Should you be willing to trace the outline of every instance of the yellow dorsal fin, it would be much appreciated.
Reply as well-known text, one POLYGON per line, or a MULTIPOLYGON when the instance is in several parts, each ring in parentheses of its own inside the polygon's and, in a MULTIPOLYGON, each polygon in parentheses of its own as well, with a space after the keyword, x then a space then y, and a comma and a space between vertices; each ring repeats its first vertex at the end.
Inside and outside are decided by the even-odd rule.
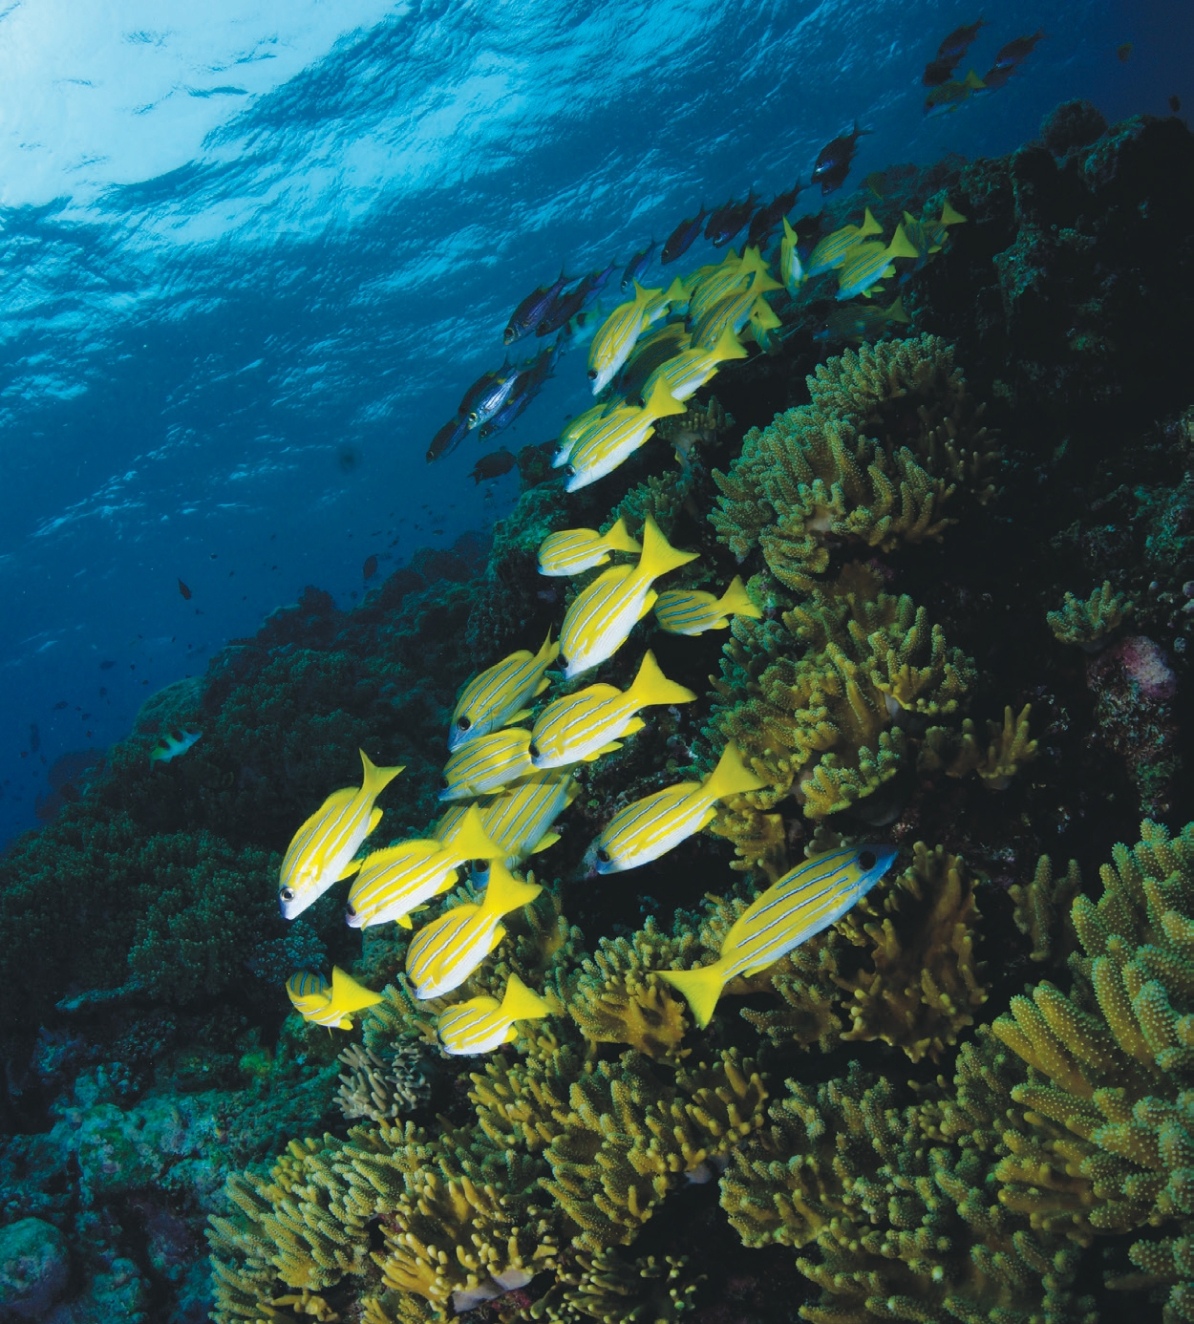
POLYGON ((746 358, 749 353, 737 337, 731 324, 727 324, 709 355, 715 362, 746 358))
POLYGON ((538 651, 534 659, 538 664, 549 664, 556 659, 559 653, 559 643, 552 641, 550 626, 547 635, 543 644, 538 651))
POLYGON ((648 397, 644 402, 644 411, 655 418, 686 413, 687 405, 676 400, 670 391, 664 378, 660 377, 655 380, 648 397))
POLYGON ((479 807, 475 803, 467 810, 454 834, 450 848, 453 854, 465 859, 482 859, 495 860, 503 857, 506 853, 502 848, 495 844, 485 831, 484 822, 479 807))

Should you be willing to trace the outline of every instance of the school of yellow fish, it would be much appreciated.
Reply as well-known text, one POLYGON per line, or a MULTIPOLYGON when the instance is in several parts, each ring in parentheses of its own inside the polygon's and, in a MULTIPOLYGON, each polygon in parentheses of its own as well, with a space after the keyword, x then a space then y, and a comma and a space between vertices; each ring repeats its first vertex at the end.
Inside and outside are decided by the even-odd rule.
MULTIPOLYGON (((555 642, 550 633, 536 652, 521 649, 482 671, 463 687, 452 716, 440 799, 450 804, 428 838, 400 842, 357 858, 357 852, 382 818, 376 797, 403 768, 375 766, 362 749, 363 784, 335 791, 297 831, 280 867, 279 902, 284 918, 294 919, 337 881, 351 878, 345 918, 356 929, 391 921, 411 930, 417 910, 455 886, 466 864, 485 889, 482 901, 456 904, 414 934, 406 952, 406 975, 417 1000, 439 999, 464 984, 503 940, 503 917, 534 900, 541 888, 518 868, 560 839, 552 827, 578 793, 572 770, 614 751, 644 727, 643 709, 694 702, 694 692, 666 678, 649 650, 626 691, 600 682, 533 706, 553 683, 552 664, 567 681, 611 659, 649 613, 665 632, 690 636, 727 627, 732 616, 762 614, 737 576, 720 595, 685 589, 656 590, 657 581, 699 555, 673 548, 649 516, 636 539, 621 518, 606 531, 570 529, 548 535, 538 550, 538 568, 544 576, 571 576, 606 566, 572 601, 555 642), (610 565, 617 553, 637 560, 610 565)), ((609 474, 649 440, 659 419, 686 411, 684 403, 728 361, 747 357, 746 341, 767 349, 780 322, 765 296, 783 288, 792 296, 809 278, 836 271, 839 300, 873 296, 901 259, 922 263, 946 242, 948 227, 964 220, 946 201, 938 218, 919 221, 907 214, 887 242, 871 213, 819 240, 802 262, 795 233, 785 217, 777 281, 757 248, 747 247, 658 290, 634 284, 634 296, 609 314, 590 343, 589 374, 595 395, 618 378, 639 383, 640 405, 618 396, 593 406, 562 429, 554 464, 566 470, 566 490, 573 492, 609 474)), ((698 1027, 706 1026, 726 982, 764 969, 846 912, 889 868, 896 854, 890 846, 871 845, 835 850, 806 860, 760 894, 727 933, 717 962, 694 970, 659 973, 686 998, 698 1027)), ((601 830, 584 858, 595 875, 632 869, 660 857, 711 823, 722 800, 763 786, 731 743, 705 780, 678 783, 626 805, 601 830)), ((545 1000, 512 975, 501 999, 475 997, 440 1009, 435 1028, 448 1054, 483 1054, 516 1037, 515 1023, 549 1015, 545 1000)), ((337 967, 330 982, 303 970, 286 984, 292 1003, 305 1018, 327 1027, 352 1028, 352 1015, 382 1000, 337 967)))

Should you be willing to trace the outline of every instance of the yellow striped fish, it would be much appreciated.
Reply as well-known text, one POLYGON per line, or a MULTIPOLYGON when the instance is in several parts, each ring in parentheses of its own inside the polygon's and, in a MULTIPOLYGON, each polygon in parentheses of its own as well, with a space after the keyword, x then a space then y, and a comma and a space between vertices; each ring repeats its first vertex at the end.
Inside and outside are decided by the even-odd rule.
POLYGON ((574 445, 564 470, 566 476, 565 491, 572 492, 582 489, 617 468, 650 438, 659 419, 667 416, 686 413, 685 406, 673 398, 663 381, 657 381, 641 407, 627 405, 617 408, 581 436, 574 445))
POLYGON ((597 665, 614 654, 628 636, 636 623, 652 609, 657 597, 652 585, 658 577, 697 558, 699 553, 680 552, 669 545, 652 518, 647 516, 643 534, 643 549, 636 567, 612 567, 606 570, 574 599, 566 614, 560 637, 560 648, 566 660, 564 675, 569 679, 597 665))
POLYGON ((642 728, 644 722, 635 715, 646 706, 686 703, 697 697, 690 689, 666 679, 651 651, 647 651, 632 685, 625 692, 609 685, 599 684, 553 701, 541 713, 533 728, 529 754, 536 768, 564 767, 580 761, 591 761, 603 754, 620 748, 620 739, 642 728))
POLYGON ((463 984, 502 940, 506 931, 499 921, 508 913, 534 901, 543 889, 532 879, 525 880, 512 874, 501 862, 491 862, 487 887, 482 903, 467 903, 454 906, 435 921, 419 929, 407 950, 405 970, 414 988, 415 997, 424 1001, 446 994, 463 984))
POLYGON ((669 590, 659 595, 654 608, 656 619, 661 628, 670 633, 692 636, 698 635, 712 629, 722 629, 728 626, 730 616, 739 615, 757 619, 763 614, 749 597, 741 578, 736 576, 720 599, 710 593, 692 590, 669 590))
POLYGON ((864 213, 864 220, 861 226, 846 225, 822 239, 815 245, 805 269, 805 277, 812 277, 842 265, 851 249, 862 240, 883 233, 868 207, 864 213))
POLYGON ((559 653, 559 643, 552 643, 550 632, 537 653, 533 655, 527 650, 519 650, 480 673, 464 687, 453 713, 449 737, 449 749, 454 751, 467 742, 495 731, 530 714, 525 705, 549 685, 544 673, 559 653))
POLYGON ((658 381, 663 381, 673 398, 682 402, 687 400, 716 374, 719 364, 728 360, 747 358, 747 351, 738 339, 732 328, 726 327, 716 345, 711 350, 698 347, 685 349, 655 369, 644 385, 644 394, 652 390, 658 381))
POLYGON ((562 530, 549 535, 540 546, 538 552, 538 568, 541 575, 552 577, 571 576, 607 563, 613 551, 639 553, 642 545, 628 533, 624 518, 620 518, 605 534, 586 528, 562 530))
POLYGON ((727 297, 750 288, 759 293, 766 289, 775 289, 780 287, 770 275, 767 265, 757 248, 747 247, 740 259, 731 248, 721 263, 700 275, 694 282, 688 309, 688 320, 690 325, 698 323, 710 309, 727 297))
POLYGON ((840 301, 867 294, 881 280, 896 273, 891 259, 898 258, 916 259, 919 255, 908 238, 901 223, 897 228, 890 244, 885 248, 880 240, 856 244, 849 252, 839 271, 839 286, 835 297, 840 301))
POLYGON ((610 402, 600 402, 568 421, 557 438, 557 449, 552 461, 552 466, 556 468, 562 467, 567 461, 578 438, 601 419, 615 405, 610 402))
POLYGON ((749 322, 752 327, 758 322, 780 325, 779 321, 763 298, 753 288, 729 296, 712 306, 692 328, 691 337, 693 346, 711 351, 720 341, 727 329, 736 334, 742 332, 749 322))
POLYGON ((790 296, 795 298, 809 276, 801 261, 798 250, 799 238, 785 216, 783 222, 783 235, 780 252, 780 276, 782 284, 790 296))
POLYGON ((685 996, 699 1028, 707 1026, 725 985, 738 976, 760 972, 849 911, 889 869, 898 851, 891 846, 869 845, 842 848, 808 858, 759 895, 731 927, 723 940, 718 960, 710 965, 687 971, 658 971, 659 976, 685 996))
MULTIPOLYGON (((529 776, 510 792, 496 796, 480 809, 486 833, 504 852, 504 862, 507 868, 514 868, 529 856, 547 849, 560 838, 551 828, 554 821, 575 799, 578 789, 569 772, 552 771, 529 776)), ((436 837, 446 845, 452 840, 468 807, 454 806, 442 815, 434 830, 436 837)), ((474 864, 473 881, 483 882, 483 871, 474 864)))
POLYGON ((345 920, 351 928, 364 928, 394 920, 403 928, 411 928, 410 912, 455 884, 459 867, 474 858, 500 859, 504 852, 486 834, 479 809, 472 805, 460 823, 451 843, 443 843, 433 838, 408 841, 375 852, 366 857, 350 890, 345 920))
POLYGON ((599 394, 617 373, 633 349, 638 337, 648 324, 646 318, 649 305, 663 297, 663 288, 645 289, 634 281, 634 298, 615 307, 596 332, 590 345, 588 360, 588 375, 594 395, 599 394))
POLYGON ((353 1026, 352 1014, 382 1002, 382 996, 364 987, 339 967, 333 967, 331 985, 322 976, 305 971, 296 973, 287 981, 286 990, 293 1005, 305 1020, 331 1028, 351 1030, 353 1026))
POLYGON ((400 767, 376 767, 362 749, 363 781, 361 788, 346 787, 329 795, 321 807, 302 824, 288 846, 280 871, 279 904, 284 919, 294 919, 318 899, 334 882, 352 875, 360 866, 353 858, 365 838, 376 828, 383 812, 373 804, 377 796, 404 768, 400 767))
POLYGON ((619 810, 595 840, 586 856, 586 864, 599 875, 632 869, 660 857, 703 828, 715 817, 717 801, 733 795, 762 788, 765 783, 746 767, 736 746, 728 743, 716 767, 703 782, 684 782, 647 796, 619 810))
POLYGON ((444 788, 438 796, 441 801, 475 798, 535 771, 526 749, 530 741, 530 732, 521 728, 510 728, 471 740, 452 754, 445 765, 443 776, 444 788))
POLYGON ((515 1022, 543 1018, 550 1014, 550 1008, 544 1000, 524 985, 517 975, 511 974, 501 1003, 489 996, 479 996, 444 1010, 437 1018, 436 1030, 441 1044, 446 1052, 452 1055, 475 1055, 491 1051, 516 1037, 515 1022))

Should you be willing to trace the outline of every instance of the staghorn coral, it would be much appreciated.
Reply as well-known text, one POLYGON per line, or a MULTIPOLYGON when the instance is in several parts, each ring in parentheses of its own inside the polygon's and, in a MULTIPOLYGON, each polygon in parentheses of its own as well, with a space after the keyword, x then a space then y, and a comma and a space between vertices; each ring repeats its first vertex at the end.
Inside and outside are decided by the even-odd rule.
POLYGON ((974 1013, 988 998, 973 951, 973 935, 979 919, 974 880, 962 859, 937 846, 931 850, 919 841, 913 846, 913 862, 902 874, 884 881, 839 922, 844 936, 858 947, 870 947, 866 963, 855 975, 837 980, 852 996, 848 1005, 852 1026, 841 1038, 853 1041, 880 1039, 903 1050, 914 1063, 926 1055, 935 1061, 974 1020, 974 1013))
POLYGON ((346 1069, 339 1077, 338 1104, 346 1121, 366 1117, 373 1121, 392 1120, 416 1109, 429 1098, 430 1084, 424 1065, 424 1055, 416 1044, 399 1042, 391 1051, 388 1061, 378 1054, 357 1044, 350 1044, 338 1057, 346 1069))
POLYGON ((783 614, 782 623, 794 652, 784 652, 773 622, 753 631, 735 620, 733 643, 715 688, 713 724, 725 738, 736 741, 754 770, 769 782, 769 789, 746 797, 757 809, 768 810, 790 792, 802 803, 807 817, 822 818, 866 797, 898 772, 908 744, 904 724, 912 717, 952 714, 973 683, 973 663, 958 649, 947 645, 940 626, 929 625, 926 612, 907 597, 879 593, 877 576, 857 567, 783 614), (774 654, 764 667, 742 656, 750 652, 774 654))
POLYGON ((577 1324, 586 1320, 597 1320, 604 1324, 668 1324, 693 1309, 693 1296, 705 1275, 697 1275, 688 1267, 688 1257, 667 1257, 643 1256, 629 1262, 614 1249, 596 1253, 578 1251, 559 1269, 554 1285, 530 1309, 530 1318, 556 1324, 577 1324))
POLYGON ((741 454, 726 473, 713 473, 720 491, 719 508, 710 517, 722 542, 741 560, 758 546, 776 579, 788 587, 808 593, 830 565, 831 550, 840 543, 887 551, 899 544, 936 540, 955 519, 944 512, 961 486, 978 502, 986 502, 993 490, 986 476, 994 460, 994 445, 954 363, 952 346, 927 334, 915 340, 888 341, 852 350, 819 366, 808 382, 811 402, 778 416, 767 429, 747 432, 741 454))
POLYGON ((562 1129, 544 1152, 552 1174, 542 1182, 577 1230, 573 1244, 592 1251, 631 1243, 668 1193, 711 1158, 724 1154, 762 1124, 766 1090, 754 1064, 733 1050, 724 1051, 716 1062, 678 1069, 673 1084, 653 1070, 648 1057, 629 1049, 614 1063, 601 1063, 569 1087, 569 1110, 562 1129))
POLYGON ((1029 722, 1032 705, 1026 704, 1017 715, 1010 707, 1005 707, 1002 724, 988 720, 988 741, 985 751, 981 746, 974 723, 970 718, 963 719, 961 731, 941 726, 930 727, 925 732, 918 763, 922 771, 944 770, 947 776, 960 779, 972 772, 978 775, 988 790, 1004 790, 1021 767, 1036 758, 1039 743, 1031 737, 1029 722))
POLYGON ((734 846, 736 858, 729 866, 737 871, 762 873, 773 883, 788 869, 787 831, 781 815, 777 813, 766 813, 753 807, 745 796, 735 796, 720 802, 717 817, 707 830, 712 834, 729 840, 734 846))
POLYGON ((687 1023, 684 1002, 650 975, 654 969, 669 968, 696 944, 662 934, 652 918, 644 928, 628 938, 603 939, 594 955, 584 959, 569 985, 565 999, 568 1011, 588 1042, 626 1044, 649 1057, 677 1061, 688 1054, 681 1046, 687 1023))
POLYGON ((1105 637, 1112 633, 1134 609, 1134 603, 1126 597, 1113 593, 1110 581, 1105 580, 1085 601, 1066 591, 1061 609, 1046 612, 1046 621, 1054 637, 1061 643, 1078 645, 1088 652, 1097 651, 1105 637))
MULTIPOLYGON (((1173 839, 1163 827, 1145 820, 1137 847, 1115 846, 1112 864, 1100 868, 1103 892, 1097 902, 1080 895, 1072 904, 1072 920, 1082 951, 1071 958, 1075 985, 1068 995, 1047 981, 1011 1001, 1010 1011, 993 1022, 994 1034, 1029 1066, 1028 1080, 1012 1089, 1012 1099, 1024 1110, 1022 1134, 996 1169, 1003 1205, 1028 1217, 1034 1227, 1060 1232, 1082 1245, 1102 1234, 1157 1228, 1187 1236, 1194 1211, 1194 961, 1194 823, 1173 839)), ((1175 1249, 1153 1251, 1151 1237, 1131 1247, 1133 1261, 1171 1291, 1168 1308, 1171 1318, 1183 1318, 1194 1288, 1186 1257, 1175 1249)))
POLYGON ((1035 962, 1062 965, 1076 941, 1070 918, 1071 903, 1081 889, 1081 877, 1077 862, 1071 859, 1063 876, 1056 876, 1050 856, 1043 855, 1039 858, 1031 883, 1013 884, 1007 889, 1014 906, 1013 918, 1019 931, 1031 940, 1029 958, 1035 962))

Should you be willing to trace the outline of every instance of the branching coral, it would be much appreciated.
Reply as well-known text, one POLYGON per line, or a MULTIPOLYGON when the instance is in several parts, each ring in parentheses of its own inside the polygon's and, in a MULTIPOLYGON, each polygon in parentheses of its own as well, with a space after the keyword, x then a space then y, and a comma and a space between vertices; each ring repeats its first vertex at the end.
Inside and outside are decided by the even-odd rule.
POLYGON ((1076 942, 1070 918, 1071 903, 1081 889, 1081 877, 1077 862, 1071 859, 1063 876, 1056 875, 1050 856, 1043 855, 1039 858, 1031 883, 1013 885, 1007 889, 1014 906, 1013 917, 1017 927, 1031 942, 1030 959, 1041 963, 1062 964, 1076 942))
POLYGON ((1114 631, 1134 609, 1134 603, 1125 596, 1114 594, 1109 580, 1103 582, 1085 601, 1066 591, 1061 609, 1046 612, 1046 620, 1050 630, 1059 642, 1078 645, 1088 651, 1095 651, 1108 634, 1114 631))
POLYGON ((734 622, 735 645, 723 661, 722 678, 715 681, 714 723, 725 737, 736 741, 754 770, 768 781, 770 789, 747 798, 759 809, 769 809, 790 791, 800 800, 808 817, 821 818, 866 797, 898 772, 906 747, 904 717, 952 714, 973 681, 973 665, 959 649, 948 646, 940 626, 928 624, 927 614, 907 597, 879 593, 875 576, 857 568, 826 588, 819 588, 781 617, 792 653, 781 651, 781 640, 773 627, 755 631, 734 622), (772 653, 772 659, 762 668, 743 655, 752 651, 772 653))
POLYGON ((978 775, 988 790, 1004 790, 1021 767, 1037 756, 1038 742, 1031 737, 1029 722, 1032 705, 1026 704, 1018 715, 1009 707, 1005 707, 1002 724, 988 720, 988 740, 985 750, 980 743, 975 723, 969 717, 963 720, 961 732, 941 725, 926 729, 919 759, 920 769, 927 771, 943 769, 948 777, 961 778, 972 772, 978 775))
POLYGON ((687 1257, 667 1257, 643 1256, 629 1262, 614 1249, 597 1253, 578 1251, 558 1271, 554 1285, 530 1309, 531 1318, 555 1324, 576 1324, 593 1319, 603 1324, 669 1324, 693 1308, 693 1297, 704 1274, 698 1275, 689 1267, 687 1257))
POLYGON ((994 459, 993 446, 946 342, 927 335, 915 340, 881 342, 827 361, 808 382, 812 402, 777 417, 767 429, 747 432, 741 454, 727 472, 713 475, 721 493, 718 510, 710 516, 721 540, 740 560, 758 545, 777 580, 790 587, 807 593, 828 568, 832 547, 844 543, 887 551, 899 544, 937 539, 954 519, 945 512, 960 485, 981 502, 993 491, 986 476, 994 459))
POLYGON ((367 1116, 372 1121, 392 1120, 417 1109, 429 1097, 430 1087, 422 1050, 414 1043, 400 1042, 391 1050, 388 1061, 378 1054, 357 1044, 352 1044, 340 1054, 339 1059, 346 1069, 339 1077, 338 1101, 342 1113, 348 1121, 367 1116))
MULTIPOLYGON (((1101 867, 1103 893, 1097 902, 1081 895, 1073 902, 1072 919, 1083 954, 1071 958, 1076 984, 1069 995, 1044 981, 1027 997, 1013 997, 1010 1012, 994 1021, 994 1033, 1031 1067, 1027 1081, 1011 1092, 1024 1111, 1023 1137, 996 1169, 1004 1205, 1028 1215, 1034 1227, 1060 1230, 1082 1244, 1101 1233, 1161 1227, 1189 1237, 1194 1216, 1194 881, 1194 823, 1172 841, 1164 828, 1145 820, 1137 847, 1116 846, 1112 864, 1101 867)), ((1136 1263, 1173 1288, 1170 1305, 1173 1318, 1180 1318, 1194 1288, 1183 1256, 1138 1242, 1131 1252, 1136 1263)))
POLYGON ((837 982, 853 994, 849 1006, 852 1025, 842 1038, 859 1041, 878 1039, 901 1048, 915 1062, 927 1055, 937 1061, 945 1048, 954 1044, 961 1030, 973 1024, 974 1012, 988 997, 973 952, 973 937, 979 917, 975 897, 975 883, 963 861, 938 846, 931 850, 918 841, 913 848, 913 864, 890 882, 885 881, 846 916, 839 927, 854 945, 870 947, 867 963, 855 974, 837 982))

